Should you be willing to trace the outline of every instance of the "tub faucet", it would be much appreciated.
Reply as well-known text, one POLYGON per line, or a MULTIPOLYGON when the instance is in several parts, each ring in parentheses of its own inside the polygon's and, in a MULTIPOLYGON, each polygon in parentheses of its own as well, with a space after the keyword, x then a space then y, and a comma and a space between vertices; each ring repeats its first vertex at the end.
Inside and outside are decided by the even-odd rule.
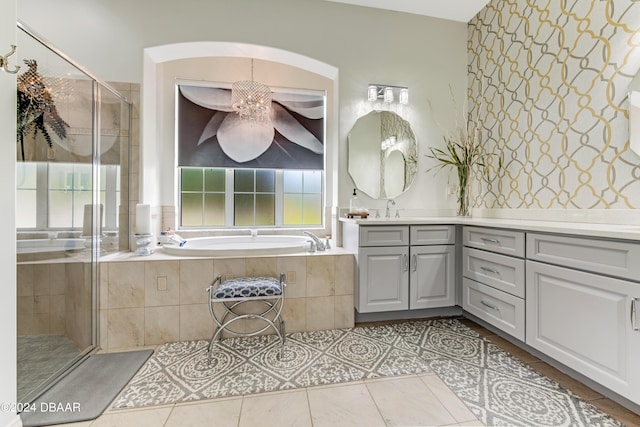
POLYGON ((310 237, 314 242, 317 250, 320 251, 325 251, 326 247, 324 243, 314 234, 308 231, 303 231, 303 235, 304 234, 310 237))
POLYGON ((390 199, 389 198, 386 205, 385 218, 388 219, 391 217, 390 210, 390 205, 391 205, 395 206, 396 204, 394 200, 390 199))

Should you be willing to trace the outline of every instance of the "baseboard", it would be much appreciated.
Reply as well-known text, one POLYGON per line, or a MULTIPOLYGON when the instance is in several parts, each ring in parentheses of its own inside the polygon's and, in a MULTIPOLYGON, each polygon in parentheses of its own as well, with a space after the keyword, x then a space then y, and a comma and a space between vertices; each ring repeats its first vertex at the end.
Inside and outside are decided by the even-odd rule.
POLYGON ((395 320, 402 320, 417 319, 437 317, 445 317, 460 316, 462 313, 462 309, 458 305, 453 307, 449 307, 426 309, 410 310, 367 313, 363 313, 355 312, 355 323, 373 322, 395 320))

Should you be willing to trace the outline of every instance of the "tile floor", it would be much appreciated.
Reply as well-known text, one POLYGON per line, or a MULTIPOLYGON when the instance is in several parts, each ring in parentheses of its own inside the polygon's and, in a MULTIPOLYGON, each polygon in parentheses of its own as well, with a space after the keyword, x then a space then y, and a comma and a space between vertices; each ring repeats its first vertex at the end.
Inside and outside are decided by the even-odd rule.
MULTIPOLYGON (((433 373, 384 378, 277 392, 207 400, 190 403, 160 406, 152 408, 124 410, 107 410, 98 420, 64 425, 78 427, 184 427, 210 425, 218 427, 231 426, 238 427, 301 426, 362 427, 385 426, 482 426, 459 398, 433 373)), ((640 415, 635 414, 567 376, 535 357, 471 321, 462 321, 467 325, 531 366, 611 415, 629 427, 640 426, 640 415)))

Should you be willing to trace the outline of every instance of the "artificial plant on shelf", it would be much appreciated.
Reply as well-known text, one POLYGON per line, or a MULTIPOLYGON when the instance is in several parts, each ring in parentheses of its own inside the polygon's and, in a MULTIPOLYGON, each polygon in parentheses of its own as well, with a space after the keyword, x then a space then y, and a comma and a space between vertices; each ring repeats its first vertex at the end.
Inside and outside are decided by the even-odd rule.
MULTIPOLYGON (((470 197, 471 175, 486 171, 486 159, 495 155, 487 152, 481 140, 482 123, 478 118, 474 119, 470 113, 463 112, 466 121, 461 125, 456 119, 455 132, 444 132, 445 148, 429 147, 430 154, 425 156, 437 160, 437 164, 428 169, 427 172, 434 170, 438 171, 445 168, 453 168, 457 173, 458 180, 457 197, 457 216, 470 216, 470 197)), ((502 169, 502 158, 497 156, 499 169, 502 169)), ((455 98, 450 87, 453 101, 455 108, 455 98)))
POLYGON ((48 146, 48 157, 52 157, 53 149, 53 142, 47 126, 61 139, 67 136, 66 130, 69 125, 58 114, 51 91, 45 84, 43 78, 37 70, 37 63, 35 59, 23 60, 29 69, 18 77, 17 86, 17 138, 20 145, 21 160, 25 161, 24 138, 30 131, 35 139, 38 133, 42 134, 48 146))

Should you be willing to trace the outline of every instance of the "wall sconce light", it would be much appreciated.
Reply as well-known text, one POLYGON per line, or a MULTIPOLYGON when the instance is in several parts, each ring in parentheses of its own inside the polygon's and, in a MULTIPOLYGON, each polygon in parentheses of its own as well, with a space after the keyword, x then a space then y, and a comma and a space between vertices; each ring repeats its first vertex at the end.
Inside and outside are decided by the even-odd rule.
POLYGON ((387 104, 392 104, 396 98, 400 104, 404 105, 408 104, 408 87, 402 87, 389 85, 375 84, 370 84, 368 87, 368 102, 374 102, 380 99, 387 104))

